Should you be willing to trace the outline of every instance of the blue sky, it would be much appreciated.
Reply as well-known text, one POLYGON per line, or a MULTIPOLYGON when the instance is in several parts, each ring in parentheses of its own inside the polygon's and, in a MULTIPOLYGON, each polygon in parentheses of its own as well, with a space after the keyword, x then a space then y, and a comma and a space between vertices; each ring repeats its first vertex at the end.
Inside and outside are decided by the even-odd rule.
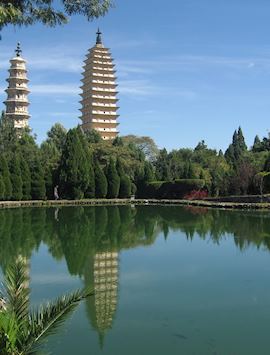
POLYGON ((209 147, 225 149, 230 142, 234 129, 241 125, 249 146, 253 143, 254 135, 267 136, 270 123, 270 0, 173 0, 165 2, 161 0, 115 0, 115 6, 106 17, 89 23, 81 16, 73 17, 68 25, 52 29, 37 25, 25 29, 9 27, 3 30, 0 45, 0 101, 5 100, 5 93, 8 61, 13 55, 17 40, 22 43, 23 55, 28 62, 31 95, 30 100, 31 125, 40 142, 44 139, 49 128, 56 122, 61 122, 67 129, 79 123, 79 90, 83 61, 88 50, 95 42, 95 33, 98 26, 102 29, 105 46, 110 47, 117 66, 118 75, 120 107, 120 135, 132 134, 152 136, 160 148, 165 147, 169 150, 182 147, 193 147, 204 138, 209 147))

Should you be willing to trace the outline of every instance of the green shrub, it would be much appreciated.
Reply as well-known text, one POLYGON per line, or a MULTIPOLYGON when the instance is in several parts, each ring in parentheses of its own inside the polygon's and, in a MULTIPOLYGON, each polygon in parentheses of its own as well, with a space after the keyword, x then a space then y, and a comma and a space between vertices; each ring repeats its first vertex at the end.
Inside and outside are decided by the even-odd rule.
POLYGON ((194 190, 198 190, 202 189, 205 185, 205 181, 201 179, 179 179, 181 180, 169 181, 156 181, 145 184, 141 189, 138 194, 140 198, 147 198, 168 199, 181 199, 187 194, 194 190))

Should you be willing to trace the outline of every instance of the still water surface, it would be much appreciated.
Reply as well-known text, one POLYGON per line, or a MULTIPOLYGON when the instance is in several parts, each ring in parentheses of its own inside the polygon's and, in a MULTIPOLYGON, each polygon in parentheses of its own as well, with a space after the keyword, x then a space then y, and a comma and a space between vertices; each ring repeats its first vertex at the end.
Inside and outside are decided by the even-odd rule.
POLYGON ((0 263, 2 270, 20 254, 29 260, 31 281, 31 302, 37 304, 79 287, 94 286, 97 294, 82 304, 55 336, 51 337, 46 347, 53 355, 101 355, 180 355, 231 355, 268 355, 270 351, 269 325, 270 321, 270 217, 269 212, 224 211, 176 207, 155 206, 125 207, 112 206, 108 207, 77 207, 0 210, 0 263))

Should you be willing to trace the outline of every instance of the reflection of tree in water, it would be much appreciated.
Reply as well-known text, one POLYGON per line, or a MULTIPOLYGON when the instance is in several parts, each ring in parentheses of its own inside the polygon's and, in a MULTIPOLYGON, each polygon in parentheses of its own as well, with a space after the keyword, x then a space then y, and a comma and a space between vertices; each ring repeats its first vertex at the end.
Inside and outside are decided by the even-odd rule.
POLYGON ((38 249, 41 243, 45 243, 52 256, 58 260, 65 258, 70 274, 77 275, 83 278, 86 286, 95 286, 96 296, 86 301, 87 313, 93 327, 99 332, 101 341, 107 330, 111 328, 117 305, 118 273, 118 255, 121 250, 153 244, 158 234, 163 231, 165 239, 169 237, 171 231, 182 231, 189 240, 195 237, 211 239, 214 243, 219 243, 230 234, 232 235, 236 246, 242 250, 250 246, 262 247, 270 250, 270 220, 268 212, 244 211, 232 211, 192 209, 168 206, 141 206, 134 208, 127 206, 97 207, 70 207, 60 208, 55 215, 55 208, 47 208, 0 210, 0 264, 3 270, 10 263, 14 262, 19 255, 26 260, 30 258, 33 251, 38 249))

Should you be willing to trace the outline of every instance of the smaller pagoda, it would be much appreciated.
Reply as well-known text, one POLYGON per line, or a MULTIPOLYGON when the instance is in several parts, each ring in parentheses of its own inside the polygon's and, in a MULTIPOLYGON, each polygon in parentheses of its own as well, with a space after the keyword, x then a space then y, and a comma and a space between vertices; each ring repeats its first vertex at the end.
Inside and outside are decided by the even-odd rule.
POLYGON ((7 80, 8 84, 8 88, 5 90, 7 94, 7 99, 4 103, 6 107, 6 112, 5 114, 7 119, 13 122, 15 129, 22 129, 28 127, 30 115, 29 116, 28 109, 29 104, 28 97, 29 91, 27 85, 29 81, 27 78, 26 62, 21 56, 22 51, 20 47, 20 43, 18 43, 15 52, 16 56, 10 60, 9 78, 7 80))

